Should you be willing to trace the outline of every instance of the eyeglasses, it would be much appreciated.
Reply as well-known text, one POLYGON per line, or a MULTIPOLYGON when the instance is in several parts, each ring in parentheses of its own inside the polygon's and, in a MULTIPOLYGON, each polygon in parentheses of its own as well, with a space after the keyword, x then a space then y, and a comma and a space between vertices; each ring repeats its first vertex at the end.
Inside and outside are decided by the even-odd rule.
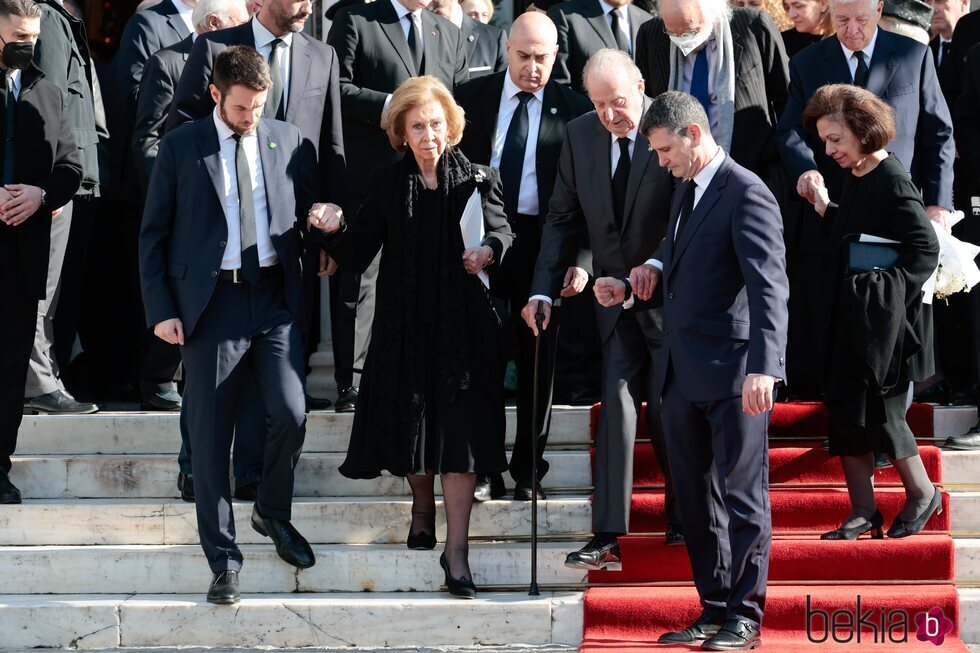
POLYGON ((673 32, 666 28, 666 26, 663 26, 663 33, 669 37, 673 36, 677 38, 690 38, 695 36, 700 33, 700 30, 690 30, 680 33, 673 32))

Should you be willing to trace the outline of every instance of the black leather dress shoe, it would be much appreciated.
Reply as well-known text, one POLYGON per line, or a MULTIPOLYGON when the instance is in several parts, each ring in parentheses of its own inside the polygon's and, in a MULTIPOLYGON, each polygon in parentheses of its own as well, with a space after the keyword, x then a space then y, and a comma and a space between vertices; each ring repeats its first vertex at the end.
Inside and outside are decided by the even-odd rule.
POLYGON ((252 510, 251 521, 253 528, 260 534, 271 538, 281 559, 289 564, 301 569, 305 569, 315 565, 315 556, 312 548, 304 537, 286 520, 268 519, 261 516, 256 504, 252 510))
POLYGON ((948 405, 952 402, 953 394, 953 390, 944 380, 921 392, 914 395, 914 401, 918 403, 929 403, 943 405, 948 405))
POLYGON ((335 412, 339 413, 352 412, 355 410, 358 393, 358 389, 355 387, 352 387, 341 390, 335 405, 335 412))
POLYGON ((99 408, 96 404, 76 401, 70 394, 59 390, 50 393, 29 399, 28 406, 31 410, 43 413, 58 414, 90 414, 98 412, 99 408))
POLYGON ((679 524, 668 524, 665 534, 665 544, 669 546, 677 546, 685 544, 685 539, 682 528, 679 524))
POLYGON ((305 395, 306 409, 306 413, 315 410, 327 410, 332 404, 331 400, 324 398, 318 398, 307 394, 305 395))
POLYGON ((980 450, 980 422, 964 434, 956 436, 951 436, 946 439, 943 448, 950 450, 969 451, 980 450))
POLYGON ((506 494, 506 489, 502 475, 498 473, 483 475, 478 475, 474 491, 474 500, 478 502, 484 502, 493 499, 498 499, 502 497, 506 494))
POLYGON ((564 563, 566 567, 594 570, 620 571, 622 567, 620 551, 618 540, 614 540, 610 542, 601 542, 594 538, 580 550, 568 554, 564 563))
POLYGON ((20 491, 10 480, 7 472, 0 470, 0 504, 20 504, 22 500, 20 491))
MULTIPOLYGON (((521 480, 516 483, 514 494, 514 499, 518 501, 532 501, 532 491, 530 481, 521 480)), ((540 482, 536 483, 537 497, 538 500, 544 500, 547 498, 541 486, 540 482)))
POLYGON ((682 644, 688 644, 705 641, 717 634, 721 627, 721 624, 713 623, 700 617, 696 622, 684 630, 667 632, 661 635, 658 640, 659 643, 682 644))
POLYGON ((176 390, 169 390, 165 391, 159 391, 148 397, 142 401, 142 409, 152 411, 179 411, 182 407, 182 398, 176 390))
POLYGON ((253 502, 257 500, 258 496, 259 482, 255 482, 253 483, 248 483, 235 487, 233 495, 235 499, 245 501, 251 501, 253 502))
POLYGON ((731 619, 713 636, 705 641, 700 648, 704 650, 727 651, 752 650, 760 647, 762 643, 758 627, 748 621, 736 619, 731 619))
POLYGON ((238 572, 234 571, 225 571, 213 574, 211 584, 207 596, 207 601, 214 604, 226 605, 239 603, 241 599, 239 591, 239 585, 238 572))
POLYGON ((180 473, 177 480, 177 487, 180 493, 180 498, 186 502, 195 502, 195 495, 193 483, 193 475, 180 473))
POLYGON ((942 514, 942 494, 937 486, 934 491, 934 495, 926 509, 918 516, 914 519, 910 520, 904 520, 899 517, 896 518, 887 532, 887 536, 891 538, 902 538, 917 534, 923 530, 926 524, 933 514, 942 514))

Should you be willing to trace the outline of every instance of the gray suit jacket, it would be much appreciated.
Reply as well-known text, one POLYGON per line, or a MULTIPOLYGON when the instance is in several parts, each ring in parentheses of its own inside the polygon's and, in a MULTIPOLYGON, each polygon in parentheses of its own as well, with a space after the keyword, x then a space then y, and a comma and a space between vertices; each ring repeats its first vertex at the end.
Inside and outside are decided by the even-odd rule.
MULTIPOLYGON (((548 13, 557 26, 559 50, 552 77, 557 82, 569 85, 576 91, 584 92, 582 81, 582 73, 587 60, 598 50, 604 48, 616 48, 617 44, 608 21, 601 8, 599 0, 569 0, 549 8, 548 13)), ((641 25, 653 18, 650 14, 630 4, 628 8, 632 47, 634 58, 636 53, 637 33, 641 25)))
POLYGON ((492 73, 502 71, 507 68, 506 46, 506 35, 504 31, 492 25, 486 25, 464 15, 461 27, 463 42, 470 78, 488 75, 492 73))
MULTIPOLYGON (((372 170, 377 166, 392 164, 403 156, 391 148, 386 134, 380 127, 380 120, 387 96, 392 93, 406 80, 417 75, 410 65, 411 57, 403 29, 390 0, 379 0, 367 4, 351 6, 338 12, 327 37, 327 42, 336 49, 340 64, 340 88, 344 138, 349 147, 347 161, 350 172, 350 193, 355 199, 354 204, 367 193, 372 170)), ((456 86, 469 78, 468 69, 461 31, 455 25, 432 12, 423 11, 421 15, 424 57, 422 74, 436 76, 452 92, 456 86)))
MULTIPOLYGON (((584 243, 590 243, 593 257, 592 269, 595 276, 626 277, 631 269, 645 262, 663 238, 667 224, 673 181, 641 139, 634 146, 627 189, 622 230, 616 230, 613 215, 611 156, 612 135, 601 125, 596 112, 590 112, 568 124, 534 275, 530 293, 558 298, 567 267, 576 263, 577 254, 584 243)), ((603 341, 610 337, 623 307, 604 308, 597 305, 599 333, 603 341)), ((644 306, 638 310, 649 311, 652 306, 644 306)))
MULTIPOLYGON (((784 379, 789 296, 780 210, 771 192, 759 178, 727 156, 687 221, 676 244, 672 236, 665 237, 655 256, 663 263, 662 291, 664 296, 662 364, 656 368, 659 376, 657 396, 661 396, 668 367, 673 370, 675 381, 689 402, 705 402, 739 396, 747 373, 761 373, 784 379)), ((667 234, 673 234, 688 180, 678 185, 673 200, 667 234)))
MULTIPOLYGON (((228 232, 222 199, 224 191, 218 138, 212 116, 208 115, 165 135, 161 142, 150 183, 139 236, 140 276, 147 323, 150 327, 170 318, 181 318, 185 336, 192 334, 215 289, 228 232)), ((307 213, 314 200, 315 184, 315 157, 312 146, 292 124, 263 118, 258 125, 259 152, 265 183, 271 239, 283 271, 285 301, 299 326, 304 325, 301 254, 303 248, 307 213)))
POLYGON ((190 36, 170 47, 162 49, 149 58, 144 68, 137 99, 136 120, 133 135, 133 155, 142 190, 145 194, 171 105, 173 101, 178 82, 194 43, 193 38, 190 36))

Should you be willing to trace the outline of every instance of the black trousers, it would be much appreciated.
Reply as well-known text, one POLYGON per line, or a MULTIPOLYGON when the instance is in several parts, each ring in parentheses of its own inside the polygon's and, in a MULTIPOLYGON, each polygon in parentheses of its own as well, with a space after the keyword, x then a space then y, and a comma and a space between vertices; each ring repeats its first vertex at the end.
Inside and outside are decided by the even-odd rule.
POLYGON ((23 413, 24 388, 34 339, 38 305, 38 299, 25 291, 26 283, 20 270, 16 267, 17 253, 10 236, 0 231, 0 304, 3 308, 3 316, 0 320, 0 469, 8 473, 11 467, 10 457, 16 449, 17 437, 23 413))
POLYGON ((718 624, 733 618, 746 619, 760 626, 763 617, 772 533, 769 493, 768 425, 769 412, 751 417, 742 411, 741 396, 706 402, 691 402, 686 398, 669 371, 662 397, 662 419, 680 516, 694 578, 705 616, 718 624))
POLYGON ((211 301, 181 351, 187 372, 183 409, 193 451, 192 466, 200 540, 212 572, 241 569, 242 555, 235 542, 235 528, 228 474, 228 463, 238 409, 243 400, 242 386, 253 374, 264 402, 268 428, 263 451, 263 471, 257 506, 264 517, 290 520, 295 468, 305 439, 304 358, 300 329, 284 305, 281 276, 263 279, 254 287, 219 281, 211 301))

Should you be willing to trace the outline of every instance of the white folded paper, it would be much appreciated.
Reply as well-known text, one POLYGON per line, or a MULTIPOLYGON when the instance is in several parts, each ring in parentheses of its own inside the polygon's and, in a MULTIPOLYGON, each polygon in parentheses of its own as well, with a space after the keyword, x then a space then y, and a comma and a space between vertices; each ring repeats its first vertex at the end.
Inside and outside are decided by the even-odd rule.
MULTIPOLYGON (((464 248, 479 247, 482 243, 485 235, 485 231, 481 197, 477 188, 470 197, 465 206, 460 221, 460 226, 464 248)), ((489 289, 489 278, 485 270, 481 270, 477 275, 485 286, 489 289)))

